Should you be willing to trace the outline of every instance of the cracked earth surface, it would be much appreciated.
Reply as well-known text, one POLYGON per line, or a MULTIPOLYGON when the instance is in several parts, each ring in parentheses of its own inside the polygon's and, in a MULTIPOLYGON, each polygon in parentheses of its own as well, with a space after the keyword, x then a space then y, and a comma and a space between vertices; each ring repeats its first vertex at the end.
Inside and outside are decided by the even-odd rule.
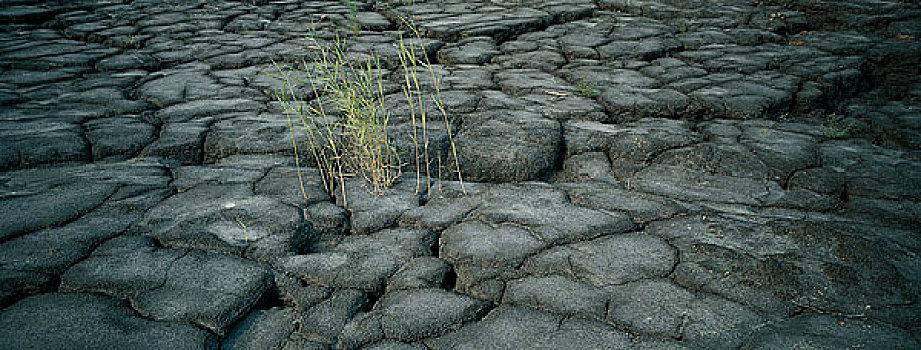
MULTIPOLYGON (((359 2, 355 17, 341 1, 255 1, 54 1, 6 0, 0 8, 0 348, 485 349, 921 349, 921 303, 921 5, 916 1, 578 0, 359 2), (445 106, 452 118, 463 182, 407 174, 381 197, 372 197, 358 180, 351 180, 345 193, 328 194, 316 169, 297 169, 292 144, 304 141, 272 98, 275 64, 288 68, 309 57, 304 45, 312 22, 323 39, 356 20, 362 31, 348 40, 350 58, 378 52, 388 85, 401 79, 395 48, 399 16, 414 18, 426 37, 419 43, 435 65, 445 106)), ((395 135, 412 128, 398 91, 388 89, 395 135)), ((442 141, 434 151, 448 154, 442 141)))

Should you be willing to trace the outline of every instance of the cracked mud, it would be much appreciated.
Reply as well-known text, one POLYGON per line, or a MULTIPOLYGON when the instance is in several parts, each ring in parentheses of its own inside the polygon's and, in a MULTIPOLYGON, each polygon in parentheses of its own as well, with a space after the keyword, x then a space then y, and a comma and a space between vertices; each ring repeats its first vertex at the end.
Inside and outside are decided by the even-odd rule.
MULTIPOLYGON (((0 348, 479 349, 921 349, 921 6, 917 1, 633 0, 357 1, 352 9, 345 2, 277 0, 217 1, 55 1, 11 0, 0 8, 0 348), (289 68, 310 57, 304 46, 312 24, 322 38, 354 25, 361 31, 347 42, 350 58, 379 53, 394 135, 408 136, 411 108, 399 100, 398 18, 412 18, 426 36, 419 43, 433 63, 445 107, 452 119, 463 184, 452 177, 421 179, 409 171, 381 197, 371 196, 357 179, 330 196, 316 168, 298 168, 292 143, 310 160, 302 129, 293 131, 271 92, 280 86, 275 64, 289 68)), ((432 152, 447 155, 447 141, 436 139, 432 152)))

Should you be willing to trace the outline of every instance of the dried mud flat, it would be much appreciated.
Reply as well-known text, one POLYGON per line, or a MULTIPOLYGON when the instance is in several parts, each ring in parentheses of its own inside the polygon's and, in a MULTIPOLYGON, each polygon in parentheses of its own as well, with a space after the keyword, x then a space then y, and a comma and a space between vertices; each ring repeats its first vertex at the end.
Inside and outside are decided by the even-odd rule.
MULTIPOLYGON (((0 10, 0 348, 505 349, 921 349, 921 137, 921 6, 916 1, 578 0, 360 2, 353 17, 348 6, 336 1, 52 1, 4 0, 0 10), (324 192, 316 169, 303 169, 305 197, 300 192, 287 119, 271 98, 273 61, 288 66, 307 56, 303 46, 311 22, 323 33, 358 22, 363 32, 349 43, 352 54, 381 51, 387 79, 398 79, 393 53, 397 15, 412 16, 427 36, 423 43, 440 77, 444 102, 456 124, 458 153, 466 184, 432 179, 432 192, 419 191, 411 173, 380 198, 371 197, 357 181, 347 187, 348 208, 324 192)), ((409 128, 407 116, 393 115, 394 131, 409 128)))

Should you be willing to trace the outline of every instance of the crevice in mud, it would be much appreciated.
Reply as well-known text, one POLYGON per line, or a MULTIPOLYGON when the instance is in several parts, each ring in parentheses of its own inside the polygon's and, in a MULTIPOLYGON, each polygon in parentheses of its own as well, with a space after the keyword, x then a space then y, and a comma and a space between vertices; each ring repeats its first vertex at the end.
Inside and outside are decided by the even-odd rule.
MULTIPOLYGON (((188 321, 187 324, 195 328, 205 332, 213 337, 211 340, 213 343, 215 348, 219 348, 219 346, 223 337, 216 333, 212 330, 196 322, 192 321, 188 321)), ((158 320, 147 316, 142 314, 136 310, 134 310, 139 316, 146 319, 155 321, 160 322, 176 322, 174 321, 170 321, 158 320)), ((233 329, 234 328, 228 328, 228 332, 233 329)), ((236 322, 235 324, 232 326, 236 326, 236 322)))
MULTIPOLYGON (((90 247, 88 254, 76 260, 72 263, 62 270, 61 274, 53 277, 58 281, 55 284, 56 290, 60 291, 61 283, 60 276, 62 275, 75 266, 83 262, 92 257, 96 250, 100 247, 108 242, 126 235, 131 226, 130 225, 117 234, 110 237, 102 240, 95 244, 90 247)), ((156 247, 156 240, 152 240, 156 247)))
MULTIPOLYGON (((823 314, 846 318, 849 319, 873 319, 881 322, 883 321, 874 318, 864 313, 850 314, 843 311, 826 309, 818 306, 793 302, 796 308, 791 315, 791 318, 810 313, 817 314, 823 314)), ((899 304, 887 305, 887 308, 902 306, 907 306, 912 304, 907 304, 903 305, 899 304)))
POLYGON ((559 136, 556 156, 552 164, 549 168, 543 170, 537 177, 540 181, 552 183, 556 181, 554 181, 563 170, 563 166, 567 158, 567 151, 565 139, 564 127, 562 122, 556 121, 561 132, 559 136))
POLYGON ((161 249, 166 249, 181 250, 178 248, 174 248, 163 242, 160 238, 152 237, 151 238, 152 245, 156 248, 161 249))
MULTIPOLYGON (((594 17, 601 7, 596 3, 593 8, 581 11, 567 12, 553 14, 547 13, 546 19, 535 20, 536 23, 520 23, 506 27, 504 30, 493 33, 477 34, 475 35, 490 36, 495 42, 497 47, 508 41, 517 40, 518 36, 536 32, 544 31, 550 26, 568 23, 594 17)), ((407 13, 399 8, 389 5, 379 7, 375 6, 374 11, 382 15, 395 26, 399 28, 397 17, 413 17, 416 14, 412 13, 407 16, 407 13)), ((457 42, 467 37, 470 33, 451 33, 447 35, 426 35, 425 23, 416 23, 420 28, 426 38, 435 39, 448 43, 457 42)), ((534 10, 545 11, 538 7, 520 6, 514 7, 505 7, 505 11, 514 11, 520 8, 524 8, 534 10)))
MULTIPOLYGON (((280 166, 272 166, 274 167, 265 168, 260 176, 251 183, 250 190, 253 195, 258 195, 257 190, 257 185, 265 179, 271 171, 280 166)), ((296 206, 287 204, 285 205, 290 207, 298 209, 303 213, 303 208, 296 206)), ((209 130, 203 138, 203 143, 207 138, 207 136, 210 131, 210 126, 209 130)), ((202 153, 204 157, 204 146, 203 148, 202 153)))
POLYGON ((441 239, 440 234, 436 234, 436 236, 432 245, 430 249, 431 256, 438 258, 440 258, 440 243, 441 239))
POLYGON ((97 210, 105 206, 108 201, 117 194, 120 187, 116 187, 113 191, 104 198, 100 203, 77 214, 72 217, 61 222, 39 228, 39 229, 7 236, 0 239, 0 245, 15 239, 31 234, 37 233, 45 230, 64 227, 80 220, 97 210))
MULTIPOLYGON (((798 108, 797 107, 800 102, 801 97, 800 95, 804 88, 806 81, 802 80, 798 80, 796 89, 792 93, 790 102, 785 112, 786 114, 791 115, 797 113, 798 108)), ((822 101, 826 101, 823 98, 822 101)), ((782 117, 777 119, 783 119, 782 117)))
POLYGON ((84 160, 89 163, 97 161, 99 159, 95 159, 94 153, 93 149, 94 149, 92 141, 88 138, 89 130, 85 123, 78 124, 82 131, 81 135, 81 139, 85 142, 87 154, 84 160))
MULTIPOLYGON (((146 144, 138 151, 138 155, 142 155, 148 152, 148 150, 162 138, 164 129, 165 123, 152 117, 148 118, 145 117, 143 121, 153 126, 154 128, 154 137, 150 142, 146 144)), ((171 176, 170 184, 175 178, 172 171, 170 168, 170 178, 171 176)))
POLYGON ((382 289, 381 291, 369 292, 365 292, 366 298, 367 296, 367 301, 358 307, 359 308, 355 311, 367 313, 372 311, 374 307, 380 299, 385 294, 382 289))
POLYGON ((456 289, 458 276, 453 264, 449 264, 449 270, 445 274, 444 279, 442 282, 441 287, 446 290, 450 291, 454 291, 456 289))
POLYGON ((676 271, 678 267, 681 263, 681 251, 679 247, 675 245, 668 239, 662 238, 666 243, 669 246, 675 250, 675 261, 671 268, 670 268, 669 272, 664 275, 664 278, 674 279, 676 271))
MULTIPOLYGON (((137 317, 160 322, 179 322, 154 318, 150 315, 142 312, 135 307, 131 297, 123 297, 116 294, 111 294, 102 290, 96 289, 83 289, 81 288, 68 292, 73 293, 89 294, 98 295, 121 300, 125 306, 135 313, 137 317)), ((170 261, 164 272, 162 281, 156 286, 144 290, 143 292, 152 292, 165 286, 168 279, 169 271, 175 262, 186 256, 188 252, 185 253, 170 261)), ((213 334, 215 334, 210 330, 206 329, 195 323, 190 321, 189 324, 213 334)), ((60 285, 57 290, 60 291, 60 285)))
POLYGON ((806 167, 808 168, 793 169, 795 170, 789 172, 779 183, 779 184, 784 191, 790 190, 789 185, 790 187, 790 182, 795 175, 804 171, 811 170, 809 169, 813 169, 816 167, 806 167))
MULTIPOLYGON (((451 334, 452 330, 457 330, 469 325, 477 323, 483 321, 491 312, 501 305, 499 304, 488 303, 478 312, 473 315, 470 319, 457 324, 452 325, 450 330, 445 330, 441 335, 451 334)), ((426 340, 424 339, 419 342, 423 342, 426 340)), ((429 349, 427 346, 424 348, 429 349)), ((504 295, 504 289, 503 292, 504 295)))
POLYGON ((674 146, 661 149, 651 153, 647 157, 643 162, 647 166, 657 164, 658 158, 664 154, 669 152, 674 151, 685 149, 692 149, 696 146, 706 142, 700 140, 687 144, 674 146))
POLYGON ((9 306, 18 302, 23 299, 34 295, 43 294, 50 292, 56 292, 60 290, 60 275, 49 274, 42 271, 27 271, 34 273, 43 275, 48 277, 50 280, 43 284, 35 286, 37 290, 28 290, 24 291, 20 290, 6 290, 5 292, 10 294, 4 299, 0 299, 0 313, 9 306))
POLYGON ((844 204, 844 203, 848 203, 850 201, 849 188, 848 184, 846 183, 845 183, 842 188, 841 192, 838 195, 838 202, 844 204))
POLYGON ((205 145, 207 140, 209 136, 212 131, 212 127, 219 121, 219 118, 209 118, 204 126, 206 130, 198 140, 196 140, 196 145, 194 146, 198 148, 198 152, 197 159, 190 165, 198 165, 213 164, 211 163, 206 163, 206 152, 205 145))
POLYGON ((256 310, 265 310, 278 307, 281 308, 286 307, 285 303, 282 297, 278 286, 273 282, 271 286, 267 289, 251 308, 250 312, 256 310))
MULTIPOLYGON (((145 291, 148 292, 154 291, 164 287, 169 279, 169 276, 173 267, 175 263, 184 258, 190 254, 190 250, 183 250, 181 255, 170 261, 166 268, 165 268, 163 272, 163 276, 162 281, 157 285, 145 291)), ((167 247, 163 249, 168 249, 167 247)))

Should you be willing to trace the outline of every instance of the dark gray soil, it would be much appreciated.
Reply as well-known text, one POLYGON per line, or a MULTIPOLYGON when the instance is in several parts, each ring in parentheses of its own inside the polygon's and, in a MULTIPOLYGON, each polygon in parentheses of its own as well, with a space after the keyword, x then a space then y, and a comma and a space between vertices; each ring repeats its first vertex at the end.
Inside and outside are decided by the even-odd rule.
MULTIPOLYGON (((921 6, 917 1, 749 0, 624 0, 360 1, 352 8, 340 1, 5 0, 0 9, 0 349, 195 349, 920 349, 921 342, 921 6), (463 185, 451 171, 445 124, 430 126, 432 161, 443 160, 439 176, 417 176, 412 163, 395 186, 375 198, 357 178, 331 196, 311 163, 303 129, 293 130, 271 92, 280 86, 275 65, 288 69, 311 56, 305 45, 312 23, 323 40, 347 34, 350 58, 380 54, 395 143, 405 153, 413 123, 399 89, 403 77, 396 52, 400 17, 413 18, 426 38, 420 42, 433 67, 454 132, 463 185), (291 142, 299 143, 300 169, 291 142)), ((423 93, 435 87, 430 77, 421 81, 423 93)))

